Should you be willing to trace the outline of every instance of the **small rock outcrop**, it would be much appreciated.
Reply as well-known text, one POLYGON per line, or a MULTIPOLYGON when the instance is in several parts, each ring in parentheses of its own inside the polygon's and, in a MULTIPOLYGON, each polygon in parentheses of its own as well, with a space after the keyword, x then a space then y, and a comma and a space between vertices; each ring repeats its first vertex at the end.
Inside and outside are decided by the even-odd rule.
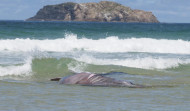
POLYGON ((69 2, 61 4, 55 5, 48 5, 39 10, 35 16, 28 19, 26 20, 29 21, 88 21, 107 22, 138 22, 153 23, 157 23, 159 22, 156 17, 151 13, 153 12, 148 12, 141 10, 133 10, 129 7, 124 6, 115 2, 107 1, 102 1, 98 3, 80 3, 82 4, 77 3, 69 2))

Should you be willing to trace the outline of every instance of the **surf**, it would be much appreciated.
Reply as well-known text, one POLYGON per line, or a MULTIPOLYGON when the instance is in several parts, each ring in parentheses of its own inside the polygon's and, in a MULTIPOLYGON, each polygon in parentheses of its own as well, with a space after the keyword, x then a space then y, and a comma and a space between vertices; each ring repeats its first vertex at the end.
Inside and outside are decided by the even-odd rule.
POLYGON ((112 53, 127 52, 137 52, 156 53, 160 53, 169 54, 167 53, 174 54, 190 54, 190 42, 188 41, 178 39, 178 40, 159 39, 147 38, 129 38, 121 39, 116 36, 104 37, 100 39, 94 40, 95 39, 81 38, 77 38, 77 34, 68 34, 64 37, 66 38, 52 39, 41 39, 43 40, 33 39, 28 38, 26 39, 19 38, 13 39, 1 39, 0 42, 0 51, 6 51, 4 50, 10 51, 17 52, 21 51, 22 52, 34 51, 35 50, 51 52, 66 52, 78 50, 80 51, 82 50, 92 52, 112 53))
POLYGON ((103 73, 107 73, 111 71, 114 71, 127 73, 139 75, 166 75, 169 73, 171 74, 175 72, 180 69, 184 72, 188 72, 189 70, 190 62, 184 61, 177 61, 174 59, 163 59, 145 58, 146 59, 140 58, 136 59, 114 60, 96 58, 89 56, 82 56, 78 58, 70 58, 66 57, 58 58, 49 58, 45 57, 35 58, 35 57, 28 59, 25 60, 24 63, 20 64, 4 65, 0 65, 0 77, 13 76, 11 77, 18 76, 28 76, 26 77, 32 76, 36 78, 48 78, 58 76, 66 76, 70 74, 72 73, 70 72, 86 72, 103 73))

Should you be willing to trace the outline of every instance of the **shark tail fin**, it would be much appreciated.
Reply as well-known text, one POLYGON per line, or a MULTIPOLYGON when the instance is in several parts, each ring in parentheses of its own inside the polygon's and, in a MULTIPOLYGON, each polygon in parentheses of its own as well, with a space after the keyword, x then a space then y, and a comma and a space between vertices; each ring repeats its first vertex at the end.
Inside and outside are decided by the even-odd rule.
POLYGON ((58 77, 57 78, 53 78, 49 80, 51 81, 58 81, 62 78, 58 77))

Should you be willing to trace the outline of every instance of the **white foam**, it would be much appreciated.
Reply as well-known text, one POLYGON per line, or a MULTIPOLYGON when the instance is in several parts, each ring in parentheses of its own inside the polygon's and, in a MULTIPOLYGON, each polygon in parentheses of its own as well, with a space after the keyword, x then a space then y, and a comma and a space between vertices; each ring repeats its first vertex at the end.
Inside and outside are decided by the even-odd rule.
POLYGON ((74 61, 72 62, 67 65, 69 70, 73 71, 74 72, 81 73, 79 72, 84 72, 85 68, 86 70, 87 64, 85 63, 74 61))
POLYGON ((31 64, 32 60, 33 59, 29 58, 25 61, 25 64, 16 66, 17 65, 9 66, 2 66, 4 67, 0 66, 0 76, 15 75, 25 75, 30 74, 31 70, 32 72, 31 64))
POLYGON ((136 38, 120 39, 117 37, 108 37, 104 39, 94 40, 85 38, 79 39, 78 40, 77 35, 73 34, 66 35, 66 38, 64 38, 51 40, 45 39, 47 40, 42 40, 24 39, 18 39, 18 38, 13 40, 9 39, 5 40, 0 40, 0 51, 8 50, 11 51, 24 51, 24 52, 28 51, 32 51, 36 50, 43 51, 64 52, 68 52, 74 50, 83 50, 97 52, 103 52, 107 53, 118 52, 142 52, 159 53, 163 53, 184 54, 190 54, 190 43, 189 41, 179 40, 174 40, 160 39, 160 40, 148 38, 136 38))
POLYGON ((186 60, 182 60, 174 58, 160 58, 162 57, 156 58, 151 57, 139 58, 128 58, 123 60, 119 59, 98 59, 91 56, 85 55, 82 56, 78 58, 75 58, 76 60, 90 64, 101 65, 116 65, 130 67, 136 68, 149 69, 165 69, 174 67, 178 67, 181 64, 188 64, 190 63, 190 59, 186 60))

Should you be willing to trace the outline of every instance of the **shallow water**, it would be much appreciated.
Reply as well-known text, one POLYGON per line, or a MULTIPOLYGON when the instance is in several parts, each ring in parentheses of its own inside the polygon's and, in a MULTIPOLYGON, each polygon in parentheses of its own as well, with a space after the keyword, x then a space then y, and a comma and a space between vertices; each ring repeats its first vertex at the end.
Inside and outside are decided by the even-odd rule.
POLYGON ((150 110, 164 110, 168 111, 175 110, 181 110, 186 111, 190 110, 189 105, 190 97, 189 95, 190 91, 189 86, 184 85, 168 88, 135 88, 113 87, 91 87, 85 86, 63 85, 59 85, 55 82, 21 82, 15 81, 9 82, 5 81, 1 81, 0 91, 1 97, 0 96, 1 101, 0 108, 5 111, 5 110, 18 111, 26 110, 31 111, 39 110, 43 111, 48 110, 80 110, 84 111, 91 110, 97 111, 98 110, 102 111, 107 110, 107 111, 114 110, 141 110, 145 111, 150 110))

